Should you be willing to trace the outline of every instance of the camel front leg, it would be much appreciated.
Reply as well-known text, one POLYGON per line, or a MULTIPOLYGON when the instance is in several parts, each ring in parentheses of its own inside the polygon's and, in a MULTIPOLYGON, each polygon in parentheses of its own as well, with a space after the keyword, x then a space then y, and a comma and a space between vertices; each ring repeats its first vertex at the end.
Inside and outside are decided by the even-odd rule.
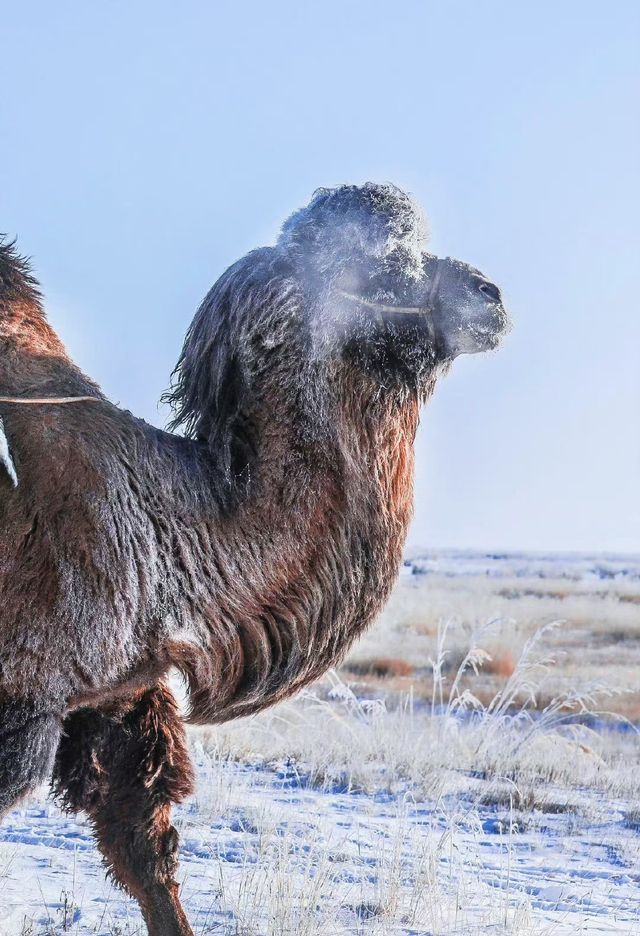
POLYGON ((193 789, 193 774, 186 747, 183 725, 174 698, 166 686, 158 686, 139 695, 135 700, 108 711, 83 709, 73 713, 65 720, 54 771, 54 786, 69 811, 87 811, 111 875, 140 905, 150 936, 194 936, 180 903, 175 876, 177 868, 178 836, 170 820, 171 805, 185 798, 193 789))

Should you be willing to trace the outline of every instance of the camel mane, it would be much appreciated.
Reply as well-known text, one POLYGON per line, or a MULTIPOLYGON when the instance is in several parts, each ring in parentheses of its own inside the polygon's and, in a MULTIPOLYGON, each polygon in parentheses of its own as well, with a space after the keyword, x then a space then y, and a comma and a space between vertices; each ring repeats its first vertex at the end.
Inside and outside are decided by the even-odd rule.
MULTIPOLYGON (((283 263, 272 248, 262 248, 253 251, 231 266, 217 281, 202 302, 187 333, 181 354, 172 375, 171 386, 162 399, 171 405, 174 415, 168 426, 173 431, 182 430, 187 437, 207 446, 215 459, 218 500, 225 513, 236 507, 250 485, 253 465, 257 456, 258 430, 254 417, 256 380, 265 366, 264 336, 268 333, 274 350, 278 344, 277 336, 287 318, 294 314, 298 297, 295 285, 287 276, 283 263)), ((292 349, 277 347, 279 352, 291 357, 292 349)))

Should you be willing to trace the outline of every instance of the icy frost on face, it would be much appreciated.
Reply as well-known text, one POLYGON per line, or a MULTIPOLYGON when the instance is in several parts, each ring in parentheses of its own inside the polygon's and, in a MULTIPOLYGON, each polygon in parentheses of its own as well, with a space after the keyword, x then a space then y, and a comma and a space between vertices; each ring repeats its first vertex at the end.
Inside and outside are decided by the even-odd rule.
POLYGON ((448 258, 443 262, 444 268, 439 295, 438 325, 446 352, 449 357, 486 351, 496 347, 509 326, 508 315, 504 307, 499 289, 478 270, 458 260, 448 258))
MULTIPOLYGON (((466 301, 461 301, 457 308, 458 320, 454 342, 457 354, 473 353, 488 348, 496 338, 496 322, 492 314, 492 305, 481 305, 470 287, 465 287, 466 301)), ((493 307, 498 308, 497 302, 493 307)))
POLYGON ((307 206, 293 214, 284 224, 276 249, 286 261, 286 272, 301 286, 300 295, 310 302, 311 333, 316 355, 332 355, 336 349, 359 347, 368 367, 374 359, 381 374, 391 367, 404 374, 422 373, 437 360, 448 361, 462 353, 474 353, 496 347, 508 321, 498 288, 477 270, 452 258, 440 259, 426 252, 427 232, 423 214, 411 196, 390 184, 368 183, 362 186, 345 186, 317 191, 307 206))

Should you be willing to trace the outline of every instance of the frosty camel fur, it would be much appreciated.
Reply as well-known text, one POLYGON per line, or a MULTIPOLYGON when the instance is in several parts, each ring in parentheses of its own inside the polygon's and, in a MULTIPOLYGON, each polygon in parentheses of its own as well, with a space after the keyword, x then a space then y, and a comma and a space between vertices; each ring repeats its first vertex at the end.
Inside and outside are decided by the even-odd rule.
POLYGON ((0 815, 50 775, 67 809, 87 811, 112 876, 138 900, 151 936, 184 936, 191 933, 175 884, 178 839, 169 817, 171 805, 191 793, 193 781, 181 718, 165 678, 174 667, 188 680, 191 722, 216 723, 258 711, 295 692, 336 663, 383 606, 396 577, 412 508, 413 444, 421 405, 456 354, 494 348, 507 323, 498 289, 474 268, 426 253, 424 224, 413 199, 389 184, 318 190, 309 205, 288 219, 275 246, 255 250, 225 271, 204 300, 188 332, 168 397, 186 436, 162 432, 112 405, 71 360, 44 315, 35 280, 10 245, 0 246, 0 397, 16 398, 91 397, 73 404, 0 402, 0 815))

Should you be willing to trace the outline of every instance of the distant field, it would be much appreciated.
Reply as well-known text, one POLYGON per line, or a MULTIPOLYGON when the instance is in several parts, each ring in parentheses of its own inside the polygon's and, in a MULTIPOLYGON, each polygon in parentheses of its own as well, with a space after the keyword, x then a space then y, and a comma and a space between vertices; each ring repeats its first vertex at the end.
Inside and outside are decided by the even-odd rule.
MULTIPOLYGON (((189 735, 198 770, 198 793, 176 815, 182 838, 181 870, 185 903, 198 936, 474 936, 636 935, 640 930, 640 734, 640 559, 485 555, 449 553, 412 557, 381 620, 338 670, 301 696, 259 716, 213 729, 193 729, 189 735)), ((143 936, 138 910, 106 881, 85 822, 62 816, 43 794, 13 813, 0 829, 0 935, 57 936, 63 933, 111 936, 143 936)))
POLYGON ((616 691, 614 696, 602 696, 603 708, 640 721, 640 558, 609 556, 600 557, 512 554, 490 555, 454 551, 411 555, 390 602, 376 626, 358 644, 344 665, 345 678, 358 681, 364 691, 405 691, 410 687, 416 697, 430 699, 433 691, 433 665, 444 630, 442 673, 446 689, 469 647, 479 646, 490 654, 476 674, 472 668, 467 671, 462 685, 487 702, 511 674, 526 640, 550 623, 558 623, 544 634, 539 644, 554 663, 538 687, 535 705, 542 705, 561 691, 605 687, 616 691))

